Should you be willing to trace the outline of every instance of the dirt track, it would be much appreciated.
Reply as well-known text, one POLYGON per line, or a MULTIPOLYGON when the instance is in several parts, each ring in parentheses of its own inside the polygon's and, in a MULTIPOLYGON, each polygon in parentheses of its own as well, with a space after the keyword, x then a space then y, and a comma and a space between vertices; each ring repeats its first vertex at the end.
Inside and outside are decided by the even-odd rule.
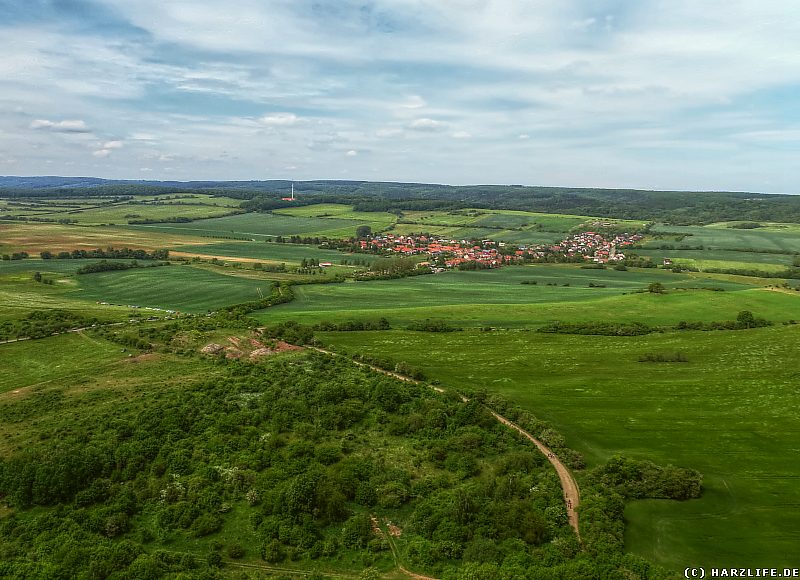
POLYGON ((571 525, 580 541, 580 537, 577 509, 580 504, 580 491, 577 483, 568 468, 541 442, 535 438, 529 433, 514 423, 490 409, 490 411, 496 419, 505 425, 517 431, 536 445, 536 446, 548 459, 555 468, 559 477, 564 495, 570 525, 571 525))
MULTIPOLYGON (((577 509, 580 504, 580 493, 579 486, 569 470, 547 446, 516 424, 487 407, 489 411, 498 421, 519 433, 534 444, 555 468, 560 480, 569 522, 580 541, 580 535, 577 509)), ((354 361, 357 365, 367 367, 377 372, 408 382, 418 384, 422 382, 406 376, 361 362, 354 361)), ((314 347, 309 347, 319 352, 333 356, 342 356, 331 351, 314 347)), ((439 387, 430 387, 438 392, 445 392, 439 387)), ((460 399, 466 403, 469 399, 462 395, 460 399)), ((414 577, 414 575, 401 567, 403 571, 414 577)), ((420 576, 416 578, 426 578, 420 576)))

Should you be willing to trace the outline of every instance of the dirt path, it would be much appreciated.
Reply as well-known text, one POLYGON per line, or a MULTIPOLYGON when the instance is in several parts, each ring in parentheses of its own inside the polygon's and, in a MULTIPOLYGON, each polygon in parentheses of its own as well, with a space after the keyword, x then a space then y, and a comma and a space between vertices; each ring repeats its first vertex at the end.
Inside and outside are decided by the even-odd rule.
MULTIPOLYGON (((535 445, 554 467, 559 477, 564 497, 569 522, 580 542, 580 535, 577 509, 580 504, 580 489, 571 472, 546 445, 534 437, 528 432, 518 425, 487 407, 486 408, 497 420, 508 427, 515 430, 535 445)), ((420 384, 421 382, 406 376, 365 363, 356 361, 351 361, 360 366, 367 367, 377 372, 411 383, 420 384)), ((332 356, 343 356, 334 352, 315 347, 308 347, 314 350, 332 356)), ((434 390, 443 394, 444 389, 438 387, 430 386, 434 390)), ((463 402, 470 401, 465 396, 459 395, 463 402)), ((424 576, 411 576, 424 580, 424 576)), ((406 574, 412 574, 401 567, 406 574)))
POLYGON ((489 410, 496 419, 505 425, 517 431, 534 444, 547 458, 554 467, 559 477, 565 500, 570 525, 574 530, 580 542, 580 535, 577 509, 580 504, 580 491, 577 483, 569 470, 548 447, 519 426, 506 418, 489 409, 489 410))

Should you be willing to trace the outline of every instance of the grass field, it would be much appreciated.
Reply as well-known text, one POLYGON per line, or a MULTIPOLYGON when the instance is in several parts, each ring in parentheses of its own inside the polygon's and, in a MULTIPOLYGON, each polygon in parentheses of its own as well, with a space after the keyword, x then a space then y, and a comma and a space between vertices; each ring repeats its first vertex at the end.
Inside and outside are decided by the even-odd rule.
POLYGON ((451 272, 397 280, 362 282, 320 286, 295 287, 295 301, 256 313, 258 320, 272 322, 293 319, 306 322, 326 320, 364 320, 386 316, 392 323, 402 325, 414 320, 429 318, 446 319, 456 325, 516 327, 537 326, 554 320, 577 321, 644 321, 653 324, 675 324, 682 320, 708 321, 733 319, 740 310, 749 309, 764 317, 777 320, 796 318, 800 302, 799 293, 768 291, 755 285, 761 280, 718 275, 713 277, 700 274, 679 274, 655 269, 620 272, 612 270, 583 269, 566 265, 536 265, 475 272, 451 272), (655 280, 672 290, 662 296, 639 292, 655 280), (719 288, 726 291, 711 291, 703 288, 719 288), (522 281, 536 281, 536 284, 521 284, 522 281))
POLYGON ((582 451, 594 466, 616 453, 697 469, 705 475, 705 493, 702 499, 683 503, 652 501, 631 503, 626 510, 628 549, 679 571, 688 566, 795 566, 796 545, 800 542, 800 462, 797 445, 800 433, 798 367, 795 345, 800 337, 800 326, 781 326, 747 331, 689 332, 630 338, 547 335, 522 331, 491 332, 421 333, 407 331, 322 333, 325 342, 355 351, 371 353, 409 362, 450 388, 484 388, 504 394, 554 424, 566 436, 569 445, 582 451), (690 360, 684 364, 649 364, 637 362, 641 353, 683 351, 690 360))
POLYGON ((334 264, 338 264, 345 259, 355 259, 365 262, 371 262, 380 258, 376 255, 343 253, 335 250, 323 249, 313 245, 268 243, 258 241, 254 242, 225 242, 174 247, 173 249, 181 253, 225 257, 231 257, 248 258, 265 262, 276 263, 298 264, 304 259, 312 258, 321 261, 328 261, 334 264))
POLYGON ((672 243, 676 245, 704 246, 705 249, 747 249, 775 251, 800 251, 800 229, 797 225, 789 224, 776 224, 769 228, 743 229, 728 228, 726 224, 716 224, 707 226, 683 226, 661 225, 652 228, 652 233, 671 232, 687 235, 680 241, 673 242, 662 240, 653 240, 649 245, 656 247, 664 243, 672 243))
POLYGON ((252 237, 260 239, 294 235, 340 238, 354 236, 358 225, 371 225, 376 232, 380 228, 381 222, 368 222, 357 220, 333 218, 299 217, 285 215, 262 213, 250 213, 246 214, 198 221, 189 223, 163 224, 143 226, 131 226, 131 229, 176 234, 182 233, 191 235, 222 236, 227 235, 252 237))
POLYGON ((794 257, 788 254, 784 254, 749 252, 740 252, 728 250, 711 249, 707 250, 671 250, 649 249, 637 249, 633 251, 638 255, 652 258, 657 263, 661 263, 665 257, 681 263, 695 264, 699 262, 720 262, 727 265, 718 267, 743 268, 748 267, 764 270, 771 266, 776 266, 780 268, 785 268, 791 265, 794 257))
POLYGON ((278 214, 299 217, 324 218, 333 218, 353 220, 382 224, 379 229, 384 229, 396 221, 397 216, 393 214, 385 212, 364 212, 354 211, 352 206, 340 204, 314 204, 312 205, 280 209, 273 212, 278 214))
POLYGON ((75 285, 74 272, 88 261, 81 260, 41 260, 29 259, 9 262, 0 262, 0 320, 5 320, 21 318, 33 310, 62 309, 70 310, 88 317, 94 317, 104 321, 112 321, 126 319, 132 313, 129 309, 97 304, 95 300, 74 295, 75 285), (54 284, 48 285, 33 281, 33 273, 39 271, 44 278, 54 280, 54 284))
POLYGON ((127 357, 118 345, 105 341, 99 341, 78 333, 71 333, 41 340, 19 342, 0 345, 0 354, 3 371, 0 375, 0 394, 20 389, 19 395, 24 395, 23 390, 45 385, 52 382, 81 381, 84 377, 93 375, 108 365, 121 360, 127 357))
POLYGON ((126 270, 119 272, 105 272, 81 276, 78 282, 79 286, 74 292, 83 299, 107 301, 116 304, 147 306, 196 313, 201 313, 227 305, 259 299, 258 288, 268 295, 271 284, 268 280, 231 276, 205 269, 174 265, 176 266, 126 270))

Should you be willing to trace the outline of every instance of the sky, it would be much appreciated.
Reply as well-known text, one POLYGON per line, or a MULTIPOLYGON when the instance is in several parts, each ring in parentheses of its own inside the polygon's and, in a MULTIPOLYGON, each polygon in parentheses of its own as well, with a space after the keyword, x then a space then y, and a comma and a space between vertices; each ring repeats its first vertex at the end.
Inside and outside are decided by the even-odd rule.
POLYGON ((64 175, 149 180, 352 179, 470 184, 505 184, 800 193, 800 2, 794 0, 165 0, 0 0, 0 175, 64 175))

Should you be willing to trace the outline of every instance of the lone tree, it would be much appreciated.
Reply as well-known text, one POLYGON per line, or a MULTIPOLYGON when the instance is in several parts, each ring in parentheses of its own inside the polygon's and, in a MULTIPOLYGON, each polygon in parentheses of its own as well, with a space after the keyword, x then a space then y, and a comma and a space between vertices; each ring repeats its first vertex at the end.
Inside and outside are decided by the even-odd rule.
POLYGON ((756 320, 752 312, 744 310, 746 311, 740 311, 737 316, 737 320, 738 326, 745 328, 752 328, 758 325, 756 320))
POLYGON ((648 292, 658 294, 663 294, 665 291, 663 284, 659 282, 653 282, 648 285, 648 292))
POLYGON ((368 225, 360 225, 356 230, 356 235, 358 239, 363 239, 369 237, 372 233, 371 227, 368 225))

